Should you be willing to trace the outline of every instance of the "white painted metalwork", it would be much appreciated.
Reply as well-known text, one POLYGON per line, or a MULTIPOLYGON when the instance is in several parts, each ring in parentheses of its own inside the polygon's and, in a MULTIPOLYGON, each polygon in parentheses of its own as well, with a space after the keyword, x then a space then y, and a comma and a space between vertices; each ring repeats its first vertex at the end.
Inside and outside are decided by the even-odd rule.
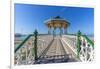
MULTIPOLYGON (((19 49, 15 52, 14 61, 15 65, 21 65, 34 64, 35 60, 34 59, 34 38, 32 35, 19 49)), ((44 50, 45 50, 49 43, 53 40, 53 36, 47 35, 49 36, 45 35, 46 36, 41 35, 43 36, 38 36, 37 45, 38 46, 37 49, 37 56, 39 57, 44 50)))
POLYGON ((79 57, 81 61, 93 61, 94 59, 94 47, 93 46, 85 37, 81 36, 80 35, 80 39, 81 43, 79 44, 81 44, 80 47, 79 57))

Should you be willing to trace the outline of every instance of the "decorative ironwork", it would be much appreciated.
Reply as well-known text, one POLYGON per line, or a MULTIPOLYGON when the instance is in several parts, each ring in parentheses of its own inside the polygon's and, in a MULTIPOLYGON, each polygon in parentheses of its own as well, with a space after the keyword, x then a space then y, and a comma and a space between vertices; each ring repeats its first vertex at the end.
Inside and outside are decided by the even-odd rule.
POLYGON ((79 30, 77 37, 77 54, 78 58, 82 61, 93 61, 94 57, 94 44, 86 35, 82 35, 82 34, 79 30))

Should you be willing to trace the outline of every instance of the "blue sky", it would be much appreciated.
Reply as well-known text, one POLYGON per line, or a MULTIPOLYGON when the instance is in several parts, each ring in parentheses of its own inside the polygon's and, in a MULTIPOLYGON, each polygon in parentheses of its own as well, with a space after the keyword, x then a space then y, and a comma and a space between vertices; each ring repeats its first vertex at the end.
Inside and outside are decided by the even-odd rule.
POLYGON ((94 34, 94 9, 92 8, 88 8, 76 7, 72 7, 56 6, 51 6, 41 5, 25 4, 15 4, 14 14, 15 22, 15 33, 19 33, 28 34, 33 33, 35 29, 37 29, 39 33, 47 33, 48 31, 48 30, 44 22, 48 19, 53 18, 57 16, 59 16, 65 19, 70 22, 70 25, 67 30, 69 31, 67 32, 71 34, 76 33, 78 32, 76 31, 80 30, 82 33, 87 34, 94 34))

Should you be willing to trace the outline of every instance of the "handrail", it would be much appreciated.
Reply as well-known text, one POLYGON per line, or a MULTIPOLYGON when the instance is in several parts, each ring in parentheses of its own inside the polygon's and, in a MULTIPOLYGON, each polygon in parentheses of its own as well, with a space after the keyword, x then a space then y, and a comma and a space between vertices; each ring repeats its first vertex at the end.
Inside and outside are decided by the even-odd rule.
POLYGON ((86 35, 82 35, 93 47, 94 49, 94 44, 86 35))
MULTIPOLYGON (((94 49, 94 44, 92 40, 89 39, 86 35, 82 35, 82 34, 79 30, 77 37, 78 35, 78 38, 82 36, 83 37, 93 46, 94 49)), ((78 40, 79 42, 79 39, 78 40)))
POLYGON ((31 34, 29 35, 21 42, 19 46, 17 46, 17 47, 14 51, 15 53, 22 47, 25 42, 26 44, 26 41, 33 35, 31 34))
POLYGON ((92 46, 93 50, 94 48, 94 42, 93 44, 92 40, 91 40, 85 35, 81 35, 83 34, 79 31, 78 30, 77 39, 77 56, 79 59, 79 55, 81 48, 81 39, 80 41, 81 37, 85 39, 87 43, 91 44, 89 45, 92 46))

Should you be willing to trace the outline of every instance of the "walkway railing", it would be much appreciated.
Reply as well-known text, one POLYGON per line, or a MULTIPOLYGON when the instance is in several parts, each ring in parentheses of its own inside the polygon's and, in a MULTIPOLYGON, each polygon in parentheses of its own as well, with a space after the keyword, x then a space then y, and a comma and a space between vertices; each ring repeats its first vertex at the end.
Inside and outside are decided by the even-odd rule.
POLYGON ((34 38, 32 36, 34 35, 29 35, 20 43, 22 44, 20 44, 16 47, 14 51, 15 53, 14 57, 15 55, 14 60, 15 64, 19 64, 17 65, 23 64, 27 64, 32 63, 32 62, 34 59, 34 55, 33 50, 34 52, 34 48, 33 41, 34 43, 34 38))
POLYGON ((36 37, 37 35, 37 38, 35 38, 35 33, 34 35, 30 35, 25 38, 15 49, 14 51, 15 53, 14 57, 15 55, 14 59, 15 65, 20 65, 33 64, 35 63, 36 59, 38 59, 38 58, 48 46, 51 41, 53 40, 53 36, 51 35, 44 35, 46 36, 42 35, 38 35, 37 33, 36 37))
POLYGON ((89 39, 86 35, 81 35, 83 34, 79 31, 77 35, 77 54, 78 58, 82 61, 93 61, 94 57, 94 45, 93 41, 89 39))
MULTIPOLYGON (((34 64, 37 58, 38 59, 41 55, 42 53, 43 55, 44 50, 45 50, 47 49, 49 44, 53 41, 53 36, 51 35, 38 35, 38 33, 37 33, 36 37, 34 33, 34 35, 29 35, 16 47, 15 48, 14 53, 15 51, 14 60, 14 61, 16 65, 20 65, 24 64, 22 65, 29 64, 34 64)), ((65 49, 67 53, 67 54, 71 54, 71 58, 75 58, 80 60, 83 61, 93 61, 94 57, 94 43, 85 35, 81 35, 83 34, 79 31, 77 35, 78 36, 66 35, 62 35, 62 40, 61 40, 65 49), (64 44, 65 42, 65 46, 64 44)))
POLYGON ((94 57, 94 45, 93 41, 89 39, 86 35, 81 35, 83 34, 79 31, 76 37, 76 35, 64 35, 62 36, 62 40, 65 42, 66 46, 65 47, 67 51, 67 53, 71 54, 73 58, 74 57, 75 59, 75 56, 78 60, 79 58, 79 61, 93 61, 94 57))

